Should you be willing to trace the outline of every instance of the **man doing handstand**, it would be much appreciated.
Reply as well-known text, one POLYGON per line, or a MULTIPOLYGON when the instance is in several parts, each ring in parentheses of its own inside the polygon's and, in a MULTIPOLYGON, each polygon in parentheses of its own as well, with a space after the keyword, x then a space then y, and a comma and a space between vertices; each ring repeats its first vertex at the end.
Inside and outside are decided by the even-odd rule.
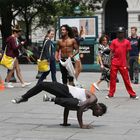
MULTIPOLYGON (((49 100, 53 101, 57 104, 61 105, 61 106, 65 107, 64 114, 64 120, 63 125, 65 126, 69 125, 67 123, 67 121, 69 110, 76 110, 77 112, 77 117, 79 124, 81 128, 87 128, 91 127, 88 125, 84 125, 83 122, 82 118, 83 112, 89 109, 93 110, 92 111, 92 115, 97 117, 100 116, 101 116, 106 113, 107 109, 107 107, 102 103, 97 103, 97 97, 89 91, 85 89, 80 88, 62 84, 57 82, 41 82, 41 83, 35 86, 26 93, 20 97, 12 100, 12 102, 17 104, 19 103, 28 101, 28 99, 44 90, 44 91, 48 92, 53 95, 57 97, 55 98, 49 99, 49 100)), ((43 100, 46 101, 48 101, 48 95, 47 97, 45 93, 43 100)))

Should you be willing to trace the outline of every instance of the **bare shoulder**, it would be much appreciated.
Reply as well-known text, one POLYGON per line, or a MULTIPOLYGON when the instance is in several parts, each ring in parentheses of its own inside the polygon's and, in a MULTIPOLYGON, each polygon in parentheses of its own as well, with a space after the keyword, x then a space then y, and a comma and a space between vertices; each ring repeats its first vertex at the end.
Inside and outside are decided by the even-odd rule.
POLYGON ((72 38, 72 41, 75 42, 76 42, 75 38, 72 38))
POLYGON ((60 44, 62 41, 62 39, 59 39, 57 42, 57 44, 60 44))

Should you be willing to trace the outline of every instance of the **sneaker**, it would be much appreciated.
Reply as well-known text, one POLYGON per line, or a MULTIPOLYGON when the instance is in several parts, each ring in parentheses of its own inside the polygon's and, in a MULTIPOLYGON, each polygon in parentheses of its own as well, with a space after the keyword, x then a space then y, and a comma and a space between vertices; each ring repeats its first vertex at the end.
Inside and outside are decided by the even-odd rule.
POLYGON ((14 87, 11 82, 7 82, 9 83, 5 83, 5 87, 10 88, 14 88, 14 87))
POLYGON ((104 98, 109 99, 113 97, 114 96, 110 96, 108 95, 104 98))
POLYGON ((119 83, 119 79, 117 77, 116 82, 117 83, 119 83))
POLYGON ((50 100, 50 98, 46 95, 48 94, 44 94, 43 97, 43 102, 46 102, 50 100))
POLYGON ((54 102, 55 101, 55 97, 48 97, 47 94, 44 94, 43 98, 43 102, 48 102, 46 101, 54 102))
POLYGON ((93 83, 94 87, 98 90, 100 90, 96 83, 93 83))
POLYGON ((21 85, 22 87, 23 88, 30 85, 32 83, 28 83, 26 82, 21 85))
POLYGON ((130 95, 131 100, 132 99, 134 99, 138 100, 139 98, 139 96, 135 95, 137 96, 132 96, 130 95))
POLYGON ((28 99, 24 99, 23 97, 18 97, 20 98, 17 98, 10 101, 15 104, 19 104, 19 103, 28 101, 28 99))

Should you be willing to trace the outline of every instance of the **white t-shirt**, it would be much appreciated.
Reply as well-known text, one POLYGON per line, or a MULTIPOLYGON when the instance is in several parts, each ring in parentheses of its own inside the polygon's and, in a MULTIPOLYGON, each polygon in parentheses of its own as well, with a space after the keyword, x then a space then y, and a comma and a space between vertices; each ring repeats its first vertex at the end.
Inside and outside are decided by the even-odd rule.
POLYGON ((85 101, 86 99, 85 89, 80 88, 68 85, 69 91, 74 98, 76 98, 81 101, 85 101))

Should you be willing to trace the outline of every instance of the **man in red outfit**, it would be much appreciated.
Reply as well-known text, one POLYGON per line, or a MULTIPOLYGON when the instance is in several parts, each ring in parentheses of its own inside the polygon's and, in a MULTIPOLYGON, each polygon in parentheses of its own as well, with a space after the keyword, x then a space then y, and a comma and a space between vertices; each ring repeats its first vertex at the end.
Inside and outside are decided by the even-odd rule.
POLYGON ((125 38, 125 31, 124 27, 119 27, 117 31, 117 38, 113 40, 110 46, 111 52, 111 70, 110 75, 110 88, 109 93, 106 97, 106 99, 113 97, 116 89, 116 82, 117 72, 119 71, 122 77, 125 84, 126 89, 130 96, 130 98, 134 99, 138 99, 139 98, 133 90, 130 83, 130 79, 128 74, 129 62, 128 55, 129 57, 129 50, 131 50, 131 46, 130 42, 126 39, 125 38))

